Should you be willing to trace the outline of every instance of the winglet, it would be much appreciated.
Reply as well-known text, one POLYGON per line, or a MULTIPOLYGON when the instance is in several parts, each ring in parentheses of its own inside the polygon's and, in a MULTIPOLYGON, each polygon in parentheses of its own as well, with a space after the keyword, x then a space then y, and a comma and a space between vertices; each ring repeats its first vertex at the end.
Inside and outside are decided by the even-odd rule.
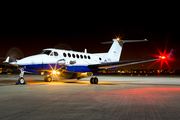
POLYGON ((9 55, 4 62, 2 63, 9 63, 9 55))
POLYGON ((168 57, 169 58, 173 57, 172 56, 173 50, 172 48, 168 57))

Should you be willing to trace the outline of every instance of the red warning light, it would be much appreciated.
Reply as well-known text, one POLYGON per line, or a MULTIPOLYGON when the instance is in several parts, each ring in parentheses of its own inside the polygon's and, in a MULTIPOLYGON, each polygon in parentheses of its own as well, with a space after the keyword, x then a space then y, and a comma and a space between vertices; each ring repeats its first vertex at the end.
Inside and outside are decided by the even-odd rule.
POLYGON ((165 63, 165 65, 169 68, 167 69, 171 69, 171 67, 169 63, 170 60, 171 62, 175 60, 172 58, 172 52, 174 50, 171 50, 171 51, 168 55, 166 52, 166 47, 164 51, 165 52, 162 52, 158 49, 157 49, 159 53, 159 55, 155 55, 155 57, 159 57, 159 59, 153 63, 153 64, 149 66, 149 68, 156 64, 156 63, 160 62, 160 68, 159 69, 161 70, 165 63))
POLYGON ((159 58, 163 59, 167 59, 166 58, 165 56, 159 56, 159 58))
POLYGON ((167 57, 163 56, 160 58, 164 59, 167 57))

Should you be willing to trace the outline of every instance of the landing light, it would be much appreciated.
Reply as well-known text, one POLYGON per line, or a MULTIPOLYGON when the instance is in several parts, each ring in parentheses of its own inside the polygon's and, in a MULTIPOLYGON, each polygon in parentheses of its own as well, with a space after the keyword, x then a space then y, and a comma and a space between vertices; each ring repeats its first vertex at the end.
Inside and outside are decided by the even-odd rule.
POLYGON ((56 74, 56 71, 54 70, 53 69, 52 74, 56 74))
POLYGON ((41 75, 44 75, 44 72, 41 72, 41 75))
POLYGON ((121 39, 117 38, 116 40, 119 41, 121 39))
POLYGON ((52 74, 57 75, 61 74, 60 73, 59 71, 54 70, 53 69, 52 74))

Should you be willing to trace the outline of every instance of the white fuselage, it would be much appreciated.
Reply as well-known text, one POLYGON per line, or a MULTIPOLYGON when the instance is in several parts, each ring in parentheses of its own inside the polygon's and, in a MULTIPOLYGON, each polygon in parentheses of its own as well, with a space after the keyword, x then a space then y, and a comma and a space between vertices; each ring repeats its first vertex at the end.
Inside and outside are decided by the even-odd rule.
MULTIPOLYGON (((87 50, 84 51, 86 52, 79 52, 67 50, 53 49, 44 49, 40 54, 27 57, 24 58, 20 60, 18 60, 14 62, 8 63, 10 64, 18 66, 21 68, 24 68, 24 71, 29 72, 38 73, 41 71, 46 71, 55 70, 53 69, 59 70, 62 68, 66 70, 68 72, 77 72, 81 73, 86 72, 91 72, 96 73, 101 70, 103 70, 104 69, 99 69, 96 65, 99 64, 101 64, 109 62, 115 62, 119 61, 121 53, 122 48, 118 42, 117 40, 113 40, 113 44, 112 45, 107 53, 98 53, 90 54, 92 53, 87 53, 87 50), (95 65, 94 67, 88 67, 91 65, 95 65)), ((4 62, 7 62, 9 58, 6 58, 8 59, 4 62)))
POLYGON ((25 66, 27 69, 40 70, 49 70, 56 67, 56 69, 57 69, 62 66, 62 64, 58 64, 58 61, 64 59, 64 65, 71 70, 73 70, 73 72, 90 72, 90 70, 88 70, 87 66, 93 64, 98 64, 102 63, 109 62, 112 60, 106 57, 107 53, 92 54, 88 53, 78 52, 65 50, 51 49, 44 49, 40 54, 27 57, 17 61, 17 65, 21 66, 25 66), (78 66, 78 70, 77 68, 78 66))

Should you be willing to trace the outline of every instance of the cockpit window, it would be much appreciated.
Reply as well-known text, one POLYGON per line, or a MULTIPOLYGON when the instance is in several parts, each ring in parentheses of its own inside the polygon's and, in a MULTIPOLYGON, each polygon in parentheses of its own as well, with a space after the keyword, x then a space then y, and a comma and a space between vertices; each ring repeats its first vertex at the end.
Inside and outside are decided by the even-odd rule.
POLYGON ((48 55, 53 51, 49 50, 44 50, 39 54, 46 54, 48 55))

